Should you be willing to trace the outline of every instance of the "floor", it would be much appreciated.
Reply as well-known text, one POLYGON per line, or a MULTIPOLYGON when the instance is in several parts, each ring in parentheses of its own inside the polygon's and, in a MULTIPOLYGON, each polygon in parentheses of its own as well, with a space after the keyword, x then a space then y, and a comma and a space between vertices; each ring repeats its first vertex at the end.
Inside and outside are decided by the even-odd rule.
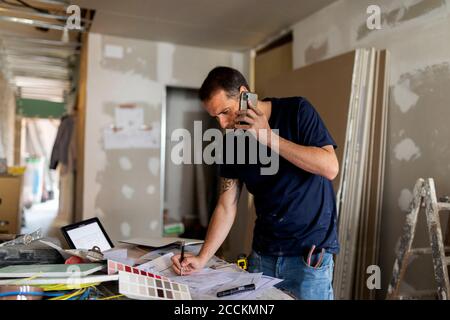
POLYGON ((22 233, 30 233, 35 231, 40 228, 42 229, 44 236, 46 236, 53 233, 52 224, 57 216, 59 203, 57 196, 55 199, 44 202, 43 203, 35 204, 29 209, 24 209, 24 218, 25 224, 22 229, 22 233))

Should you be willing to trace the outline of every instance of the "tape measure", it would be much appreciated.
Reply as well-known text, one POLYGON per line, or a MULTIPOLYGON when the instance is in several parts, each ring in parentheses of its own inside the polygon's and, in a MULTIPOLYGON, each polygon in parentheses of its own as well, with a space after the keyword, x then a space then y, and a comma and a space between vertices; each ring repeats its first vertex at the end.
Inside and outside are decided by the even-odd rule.
POLYGON ((242 254, 238 256, 236 263, 240 268, 246 271, 248 267, 247 256, 244 254, 242 254))

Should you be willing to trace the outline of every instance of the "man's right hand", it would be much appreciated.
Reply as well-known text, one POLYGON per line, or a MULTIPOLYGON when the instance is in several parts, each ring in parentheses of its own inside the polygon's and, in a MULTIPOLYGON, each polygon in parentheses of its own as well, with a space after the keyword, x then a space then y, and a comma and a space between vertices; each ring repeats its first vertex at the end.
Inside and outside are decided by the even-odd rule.
POLYGON ((179 275, 189 275, 202 269, 203 269, 207 262, 199 256, 195 256, 191 254, 186 254, 185 253, 183 262, 180 265, 181 254, 176 254, 178 255, 174 255, 171 259, 173 263, 172 267, 175 272, 179 275))

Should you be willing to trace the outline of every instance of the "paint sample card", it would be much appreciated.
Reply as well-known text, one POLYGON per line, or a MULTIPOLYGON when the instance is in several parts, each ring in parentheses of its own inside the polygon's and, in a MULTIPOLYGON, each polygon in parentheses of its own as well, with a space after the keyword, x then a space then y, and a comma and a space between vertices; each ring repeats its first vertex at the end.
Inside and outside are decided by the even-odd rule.
POLYGON ((111 261, 113 260, 108 260, 107 267, 108 275, 116 274, 118 272, 122 271, 131 273, 148 277, 155 278, 155 279, 168 280, 166 277, 162 276, 136 268, 119 262, 111 261))
POLYGON ((119 271, 119 293, 124 295, 132 299, 143 300, 192 300, 188 286, 183 284, 176 283, 170 280, 158 279, 124 271, 119 271))

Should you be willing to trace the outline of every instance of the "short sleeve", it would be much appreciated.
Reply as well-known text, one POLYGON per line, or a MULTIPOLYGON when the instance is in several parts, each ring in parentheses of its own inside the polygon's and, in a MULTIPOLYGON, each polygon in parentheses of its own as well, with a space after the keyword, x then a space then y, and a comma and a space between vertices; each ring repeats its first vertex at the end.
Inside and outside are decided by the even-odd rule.
POLYGON ((239 178, 237 173, 234 169, 234 166, 229 164, 220 164, 219 167, 219 173, 220 177, 226 178, 229 179, 237 179, 239 178))
MULTIPOLYGON (((222 159, 223 163, 219 164, 219 173, 220 177, 231 179, 238 179, 238 169, 237 169, 235 164, 233 163, 228 163, 226 162, 227 156, 227 144, 229 137, 233 140, 235 139, 234 135, 231 133, 227 133, 224 137, 221 151, 222 153, 222 159)), ((234 143, 229 146, 235 147, 235 143, 234 143)), ((236 149, 234 153, 235 155, 236 153, 236 149)))
POLYGON ((337 146, 336 143, 329 132, 319 114, 308 100, 304 99, 301 100, 298 114, 299 136, 299 140, 303 142, 302 144, 308 146, 323 147, 328 145, 332 145, 336 150, 337 146))

